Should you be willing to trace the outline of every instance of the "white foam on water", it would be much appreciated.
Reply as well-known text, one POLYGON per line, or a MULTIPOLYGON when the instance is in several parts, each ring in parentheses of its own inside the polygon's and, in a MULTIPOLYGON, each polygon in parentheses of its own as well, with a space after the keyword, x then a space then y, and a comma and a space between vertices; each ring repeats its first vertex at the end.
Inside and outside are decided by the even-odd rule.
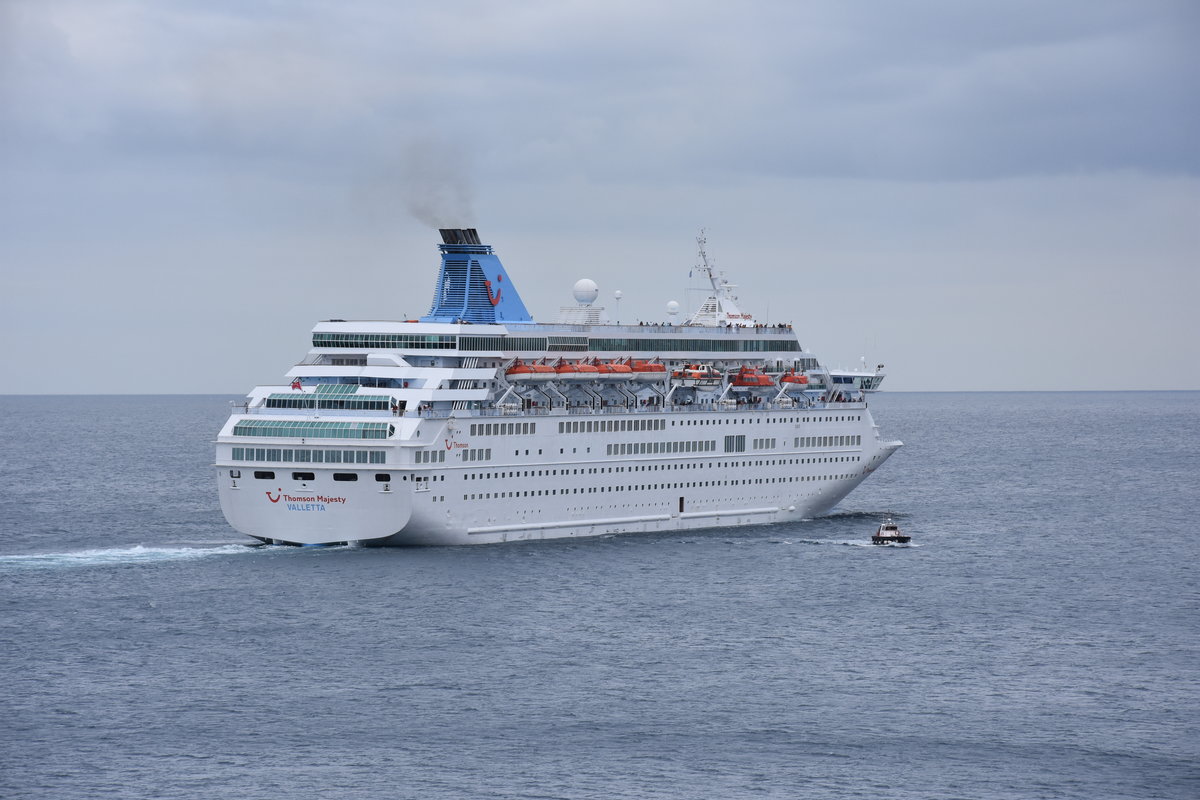
POLYGON ((67 552, 11 555, 0 555, 0 569, 9 568, 37 569, 44 568, 99 566, 195 559, 223 555, 254 552, 254 548, 236 544, 229 544, 213 547, 149 547, 138 545, 132 547, 93 549, 67 552))
POLYGON ((796 543, 820 545, 836 545, 854 547, 879 548, 883 547, 898 548, 914 548, 919 547, 922 545, 909 543, 905 544, 893 543, 889 543, 881 545, 876 544, 868 540, 837 540, 815 539, 795 539, 784 543, 796 543))

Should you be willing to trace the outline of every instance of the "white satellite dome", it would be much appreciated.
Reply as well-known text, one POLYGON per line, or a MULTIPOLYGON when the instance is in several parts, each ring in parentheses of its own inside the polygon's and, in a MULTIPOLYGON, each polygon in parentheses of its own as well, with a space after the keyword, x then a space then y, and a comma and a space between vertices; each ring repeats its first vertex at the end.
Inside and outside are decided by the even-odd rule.
POLYGON ((668 302, 666 308, 667 314, 672 316, 677 315, 680 309, 680 304, 676 301, 673 300, 668 302))
POLYGON ((574 283, 573 292, 576 301, 580 304, 585 305, 589 305, 597 299, 599 292, 597 284, 590 279, 584 278, 574 283))

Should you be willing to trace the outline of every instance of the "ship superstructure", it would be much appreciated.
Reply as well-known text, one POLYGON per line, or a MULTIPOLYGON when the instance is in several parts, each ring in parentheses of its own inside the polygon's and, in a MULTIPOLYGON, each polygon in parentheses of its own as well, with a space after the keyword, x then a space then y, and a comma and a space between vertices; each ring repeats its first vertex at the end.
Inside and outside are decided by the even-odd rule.
POLYGON ((313 327, 311 350, 280 385, 257 386, 233 412, 217 438, 216 465, 222 509, 233 528, 261 541, 286 544, 448 545, 700 528, 798 520, 827 512, 902 445, 880 437, 861 389, 829 381, 815 356, 802 348, 791 325, 761 325, 734 305, 729 283, 713 278, 713 294, 687 324, 536 324, 492 248, 482 243, 474 229, 442 229, 441 267, 429 314, 411 321, 324 321, 313 327))

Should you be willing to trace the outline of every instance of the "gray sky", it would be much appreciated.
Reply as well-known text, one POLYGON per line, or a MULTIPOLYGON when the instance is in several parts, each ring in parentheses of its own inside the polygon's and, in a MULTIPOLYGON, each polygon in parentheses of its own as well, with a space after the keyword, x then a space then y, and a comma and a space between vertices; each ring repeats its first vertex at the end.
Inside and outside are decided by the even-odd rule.
POLYGON ((661 320, 668 299, 686 304, 698 228, 707 227, 710 253, 757 316, 796 324, 802 342, 833 366, 885 362, 890 390, 1200 389, 1200 90, 1200 3, 1147 0, 856 2, 454 2, 438 3, 193 0, 0 0, 0 329, 6 343, 0 393, 239 393, 281 377, 307 350, 312 323, 327 318, 403 319, 428 310, 438 263, 436 226, 476 226, 501 257, 536 319, 551 322, 580 276, 594 279, 606 301, 620 288, 622 321, 661 320))

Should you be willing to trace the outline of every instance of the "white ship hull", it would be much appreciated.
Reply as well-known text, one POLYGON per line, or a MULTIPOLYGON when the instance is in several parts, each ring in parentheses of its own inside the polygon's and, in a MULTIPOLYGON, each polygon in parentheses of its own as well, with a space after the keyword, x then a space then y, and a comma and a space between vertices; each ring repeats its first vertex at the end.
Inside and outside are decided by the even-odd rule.
MULTIPOLYGON (((367 545, 457 545, 696 529, 803 520, 829 511, 886 460, 901 444, 877 440, 868 410, 857 403, 820 411, 682 412, 647 416, 659 430, 600 434, 558 434, 559 422, 580 422, 580 416, 539 416, 538 425, 556 433, 520 438, 519 447, 507 448, 506 436, 460 437, 460 420, 425 419, 419 442, 426 446, 453 446, 450 460, 430 469, 410 462, 413 446, 389 446, 387 462, 368 467, 313 467, 279 463, 241 470, 233 461, 217 464, 222 508, 234 528, 263 541, 292 544, 358 542, 367 545), (609 445, 630 447, 650 436, 666 442, 723 444, 726 431, 753 431, 745 452, 726 454, 610 456, 609 445), (472 450, 515 455, 482 463, 457 461, 452 455, 472 450), (302 490, 293 489, 292 475, 305 470, 313 475, 302 490), (333 481, 334 474, 356 474, 355 482, 333 481)), ((278 444, 296 449, 302 446, 298 440, 278 444)), ((594 425, 607 415, 588 416, 594 425)), ((637 415, 612 415, 626 421, 637 415)))
POLYGON ((308 357, 289 371, 287 385, 256 387, 225 423, 216 443, 216 471, 221 508, 233 528, 266 543, 305 545, 357 542, 370 546, 455 545, 698 529, 800 520, 829 511, 901 445, 880 439, 862 393, 851 388, 796 394, 781 378, 820 367, 788 325, 760 325, 739 311, 737 323, 639 326, 534 323, 490 247, 480 244, 474 230, 443 230, 443 263, 432 310, 419 321, 396 322, 331 320, 317 325, 308 357), (662 365, 663 372, 604 381, 589 369, 626 363, 662 365), (668 384, 665 375, 697 366, 721 377, 687 386, 668 384), (560 374, 529 375, 518 367, 553 359, 560 374), (729 376, 748 372, 764 376, 764 386, 738 387, 729 376))

